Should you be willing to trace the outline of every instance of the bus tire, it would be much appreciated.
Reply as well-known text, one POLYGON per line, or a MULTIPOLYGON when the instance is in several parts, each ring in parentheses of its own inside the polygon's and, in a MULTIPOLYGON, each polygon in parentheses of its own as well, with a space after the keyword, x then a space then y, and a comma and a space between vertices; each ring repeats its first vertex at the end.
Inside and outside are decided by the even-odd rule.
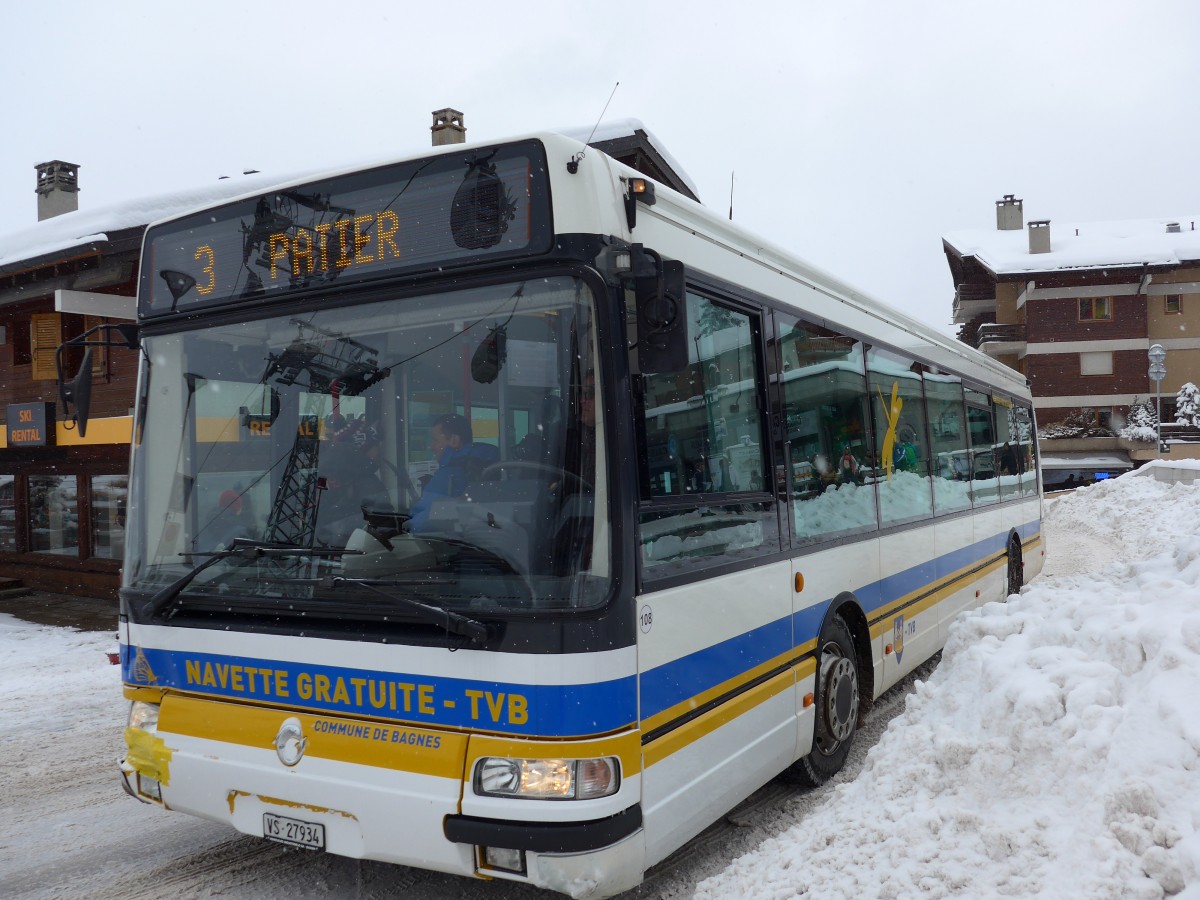
POLYGON ((786 773, 787 779, 809 787, 816 787, 825 783, 843 767, 857 730, 860 707, 860 686, 858 657, 851 630, 840 615, 834 615, 823 627, 818 642, 818 674, 815 695, 816 720, 814 726, 813 745, 810 753, 792 766, 786 773))
POLYGON ((1020 544, 1015 537, 1009 542, 1008 553, 1008 562, 1006 599, 1013 594, 1019 594, 1024 583, 1024 573, 1023 556, 1020 544))

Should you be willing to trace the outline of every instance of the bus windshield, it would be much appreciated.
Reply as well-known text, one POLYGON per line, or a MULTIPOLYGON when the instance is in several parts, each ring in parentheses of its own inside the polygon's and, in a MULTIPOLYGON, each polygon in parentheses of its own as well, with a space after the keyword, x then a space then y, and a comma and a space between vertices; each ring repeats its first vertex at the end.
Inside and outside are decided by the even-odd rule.
POLYGON ((400 620, 423 605, 470 612, 595 606, 606 598, 611 576, 604 455, 601 426, 593 295, 580 279, 561 276, 240 321, 145 338, 125 587, 175 599, 169 610, 289 613, 345 618, 381 608, 400 620))

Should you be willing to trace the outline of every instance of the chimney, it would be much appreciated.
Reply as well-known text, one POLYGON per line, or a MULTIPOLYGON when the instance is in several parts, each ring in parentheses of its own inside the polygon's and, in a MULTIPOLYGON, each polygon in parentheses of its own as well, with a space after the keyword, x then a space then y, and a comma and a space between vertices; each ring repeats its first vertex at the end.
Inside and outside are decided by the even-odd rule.
POLYGON ((1034 221, 1028 222, 1029 250, 1030 254, 1047 253, 1051 251, 1050 230, 1050 220, 1042 220, 1034 221))
POLYGON ((463 121, 463 113, 450 108, 433 111, 433 124, 431 128, 433 147, 464 143, 466 130, 463 121))
POLYGON ((66 213, 78 210, 78 188, 77 165, 59 160, 53 160, 35 165, 37 172, 38 220, 42 221, 66 213))
POLYGON ((1023 201, 1019 199, 1014 199, 1014 195, 1008 194, 1001 200, 996 202, 997 230, 1021 230, 1023 226, 1023 201))

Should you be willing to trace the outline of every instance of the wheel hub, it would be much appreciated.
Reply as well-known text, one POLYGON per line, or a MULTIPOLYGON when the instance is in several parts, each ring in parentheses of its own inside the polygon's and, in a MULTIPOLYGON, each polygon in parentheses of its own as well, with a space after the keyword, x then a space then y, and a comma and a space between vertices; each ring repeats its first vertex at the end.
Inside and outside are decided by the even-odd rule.
POLYGON ((825 687, 825 716, 830 736, 839 743, 849 738, 853 732, 857 719, 859 700, 856 673, 853 665, 846 657, 838 657, 828 669, 825 687))

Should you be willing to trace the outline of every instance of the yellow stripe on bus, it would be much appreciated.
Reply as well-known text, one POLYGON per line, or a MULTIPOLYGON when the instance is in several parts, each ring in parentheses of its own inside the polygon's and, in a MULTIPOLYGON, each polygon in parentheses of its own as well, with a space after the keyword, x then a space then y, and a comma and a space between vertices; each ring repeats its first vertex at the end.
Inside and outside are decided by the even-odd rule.
POLYGON ((794 648, 718 684, 707 690, 686 699, 656 714, 641 722, 642 732, 649 732, 689 713, 696 708, 735 691, 771 671, 786 665, 800 654, 814 649, 816 643, 814 639, 798 649, 794 648))
MULTIPOLYGON (((933 582, 934 590, 930 596, 936 601, 958 591, 968 588, 1008 559, 1006 554, 1002 554, 983 563, 974 562, 933 582)), ((914 608, 910 606, 912 598, 919 595, 928 589, 931 585, 925 585, 879 608, 872 613, 870 622, 877 623, 906 607, 905 612, 911 610, 915 612, 929 608, 932 603, 924 602, 914 608)))
POLYGON ((660 737, 643 748, 643 766, 647 768, 677 753, 687 746, 716 731, 757 706, 782 692, 793 688, 795 684, 815 671, 815 661, 805 660, 800 666, 788 670, 737 696, 660 737))
POLYGON ((169 735, 174 734, 264 749, 274 747, 275 737, 286 718, 298 718, 307 741, 306 756, 448 778, 460 779, 468 736, 460 733, 428 730, 375 721, 307 714, 248 705, 221 702, 171 694, 164 701, 160 711, 158 727, 169 743, 169 735))

